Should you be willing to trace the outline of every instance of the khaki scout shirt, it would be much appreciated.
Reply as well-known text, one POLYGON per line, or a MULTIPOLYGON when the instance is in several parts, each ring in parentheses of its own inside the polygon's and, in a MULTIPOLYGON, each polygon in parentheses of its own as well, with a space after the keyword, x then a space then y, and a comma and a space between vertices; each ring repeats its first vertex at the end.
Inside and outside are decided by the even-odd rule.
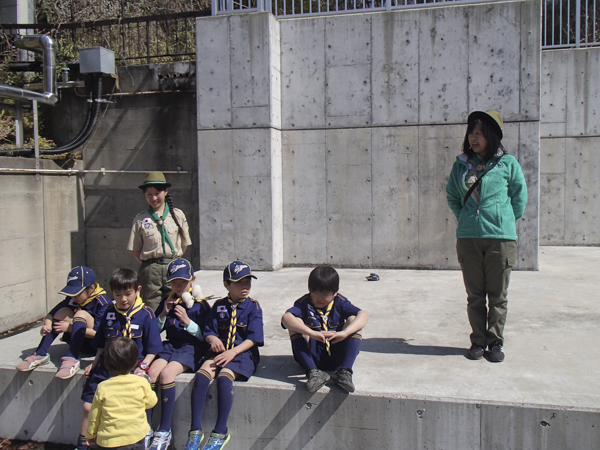
POLYGON ((182 246, 186 247, 191 245, 191 241, 188 223, 184 214, 180 209, 175 208, 174 212, 182 228, 182 233, 170 214, 164 219, 164 225, 176 251, 175 255, 172 254, 170 246, 165 241, 165 248, 166 254, 163 253, 162 241, 162 237, 157 225, 147 210, 139 213, 134 219, 127 249, 131 251, 140 251, 140 259, 145 260, 153 258, 174 258, 182 256, 182 246))

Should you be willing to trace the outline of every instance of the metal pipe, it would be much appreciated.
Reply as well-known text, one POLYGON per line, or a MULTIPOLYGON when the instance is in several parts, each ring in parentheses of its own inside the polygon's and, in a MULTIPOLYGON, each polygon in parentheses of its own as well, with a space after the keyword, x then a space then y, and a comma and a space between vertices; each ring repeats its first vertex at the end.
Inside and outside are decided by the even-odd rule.
POLYGON ((39 93, 16 87, 0 84, 0 98, 10 98, 19 101, 38 101, 38 102, 52 105, 57 102, 58 98, 56 94, 56 86, 55 45, 55 41, 50 36, 42 35, 28 35, 24 36, 15 36, 14 43, 16 47, 44 54, 43 55, 43 63, 44 93, 39 93))
MULTIPOLYGON (((66 169, 62 170, 54 169, 35 169, 13 168, 0 168, 0 173, 14 173, 35 174, 37 173, 51 175, 71 175, 91 173, 98 173, 105 174, 109 173, 138 174, 146 174, 152 170, 131 170, 99 169, 66 169)), ((160 170, 164 174, 190 174, 190 171, 175 170, 160 170)))

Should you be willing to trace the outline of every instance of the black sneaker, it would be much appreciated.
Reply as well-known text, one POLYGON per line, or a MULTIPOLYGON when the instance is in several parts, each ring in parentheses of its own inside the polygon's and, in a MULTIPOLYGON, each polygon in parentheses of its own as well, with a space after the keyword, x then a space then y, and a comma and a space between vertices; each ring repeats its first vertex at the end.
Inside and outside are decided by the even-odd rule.
POLYGON ((483 358, 484 354, 484 347, 479 346, 475 344, 472 344, 471 348, 467 351, 465 356, 469 359, 474 360, 478 360, 483 358))
POLYGON ((340 368, 332 376, 333 381, 337 383, 340 387, 350 393, 355 392, 355 387, 352 380, 352 370, 340 368))
POLYGON ((490 344, 488 348, 488 357, 489 361, 494 362, 500 362, 504 361, 505 355, 502 350, 502 346, 499 342, 495 342, 491 344, 490 344))
POLYGON ((330 378, 329 374, 316 368, 311 370, 307 375, 306 390, 311 393, 314 393, 324 385, 325 385, 330 378))

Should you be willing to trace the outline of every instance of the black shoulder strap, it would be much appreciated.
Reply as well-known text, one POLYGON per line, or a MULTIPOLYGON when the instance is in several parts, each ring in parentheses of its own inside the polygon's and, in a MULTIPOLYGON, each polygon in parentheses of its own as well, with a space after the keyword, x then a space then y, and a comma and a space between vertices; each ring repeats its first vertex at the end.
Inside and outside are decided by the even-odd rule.
POLYGON ((477 187, 481 181, 482 178, 491 170, 496 166, 504 155, 501 155, 501 156, 494 160, 486 170, 480 175, 476 181, 469 189, 465 195, 463 203, 463 206, 467 202, 469 198, 472 193, 477 187))

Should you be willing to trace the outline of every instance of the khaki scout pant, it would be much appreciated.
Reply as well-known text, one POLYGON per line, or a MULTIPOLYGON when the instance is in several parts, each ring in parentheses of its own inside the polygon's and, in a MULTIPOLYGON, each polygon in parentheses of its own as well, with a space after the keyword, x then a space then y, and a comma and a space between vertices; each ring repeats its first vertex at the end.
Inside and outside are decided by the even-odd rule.
POLYGON ((166 258, 161 258, 144 261, 139 269, 139 281, 142 287, 141 292, 141 297, 145 304, 155 311, 163 297, 169 294, 171 290, 166 281, 167 277, 167 272, 168 264, 173 260, 166 258))
POLYGON ((517 256, 517 244, 515 240, 493 239, 459 238, 457 242, 457 253, 462 272, 467 295, 467 312, 472 331, 470 337, 471 343, 485 348, 496 341, 504 342, 503 334, 507 312, 507 293, 511 271, 517 256))

